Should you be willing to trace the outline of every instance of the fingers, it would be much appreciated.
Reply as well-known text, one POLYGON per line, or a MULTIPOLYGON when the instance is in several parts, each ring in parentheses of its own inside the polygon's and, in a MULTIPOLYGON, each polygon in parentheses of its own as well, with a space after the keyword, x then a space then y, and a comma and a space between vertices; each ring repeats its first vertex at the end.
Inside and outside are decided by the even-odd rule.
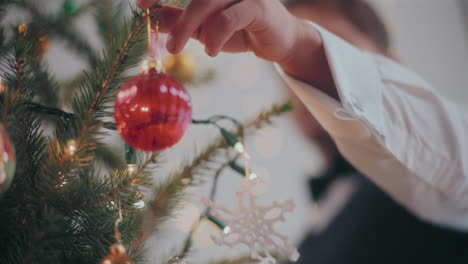
MULTIPOLYGON (((171 33, 174 27, 177 23, 184 11, 184 9, 168 5, 163 5, 163 8, 157 10, 160 18, 159 31, 162 33, 171 33)), ((200 32, 199 32, 201 27, 199 27, 192 35, 191 37, 195 39, 199 39, 200 32)))
POLYGON ((180 8, 164 5, 160 12, 161 18, 160 30, 164 33, 170 33, 167 49, 172 53, 177 53, 181 51, 190 37, 200 40, 205 46, 206 53, 211 56, 217 56, 221 50, 231 52, 245 51, 247 44, 244 34, 240 34, 240 30, 245 29, 260 30, 256 26, 258 21, 262 16, 262 10, 261 1, 251 0, 244 0, 239 2, 238 0, 193 0, 185 10, 180 8))
MULTIPOLYGON (((242 29, 248 29, 253 23, 254 25, 256 19, 259 15, 259 8, 256 1, 246 0, 245 1, 239 2, 233 5, 214 16, 210 22, 204 26, 202 35, 204 36, 205 42, 205 52, 211 56, 217 56, 220 51, 222 50, 225 45, 233 36, 236 32, 242 29)), ((233 43, 240 46, 245 43, 233 43)), ((240 39, 237 41, 244 41, 240 39)))
POLYGON ((184 10, 184 9, 168 5, 161 5, 164 7, 161 9, 156 9, 159 13, 160 19, 160 25, 159 30, 163 33, 167 33, 171 32, 174 26, 179 19, 182 14, 184 10))
POLYGON ((192 0, 188 7, 184 11, 180 16, 176 24, 172 29, 169 35, 169 39, 167 45, 167 49, 172 53, 177 53, 181 51, 187 42, 190 37, 194 34, 208 17, 217 11, 222 9, 230 3, 234 2, 234 0, 192 0))

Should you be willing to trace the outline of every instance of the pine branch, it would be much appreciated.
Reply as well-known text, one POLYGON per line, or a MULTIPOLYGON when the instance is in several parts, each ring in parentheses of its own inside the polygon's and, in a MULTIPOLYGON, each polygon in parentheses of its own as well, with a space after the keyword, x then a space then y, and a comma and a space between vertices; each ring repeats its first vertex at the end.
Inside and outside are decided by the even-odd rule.
POLYGON ((119 50, 119 54, 113 64, 110 72, 106 76, 102 85, 102 87, 95 97, 95 98, 91 105, 88 112, 88 116, 92 116, 96 112, 99 110, 98 107, 101 103, 103 96, 105 95, 124 60, 133 42, 141 28, 144 22, 144 18, 140 18, 132 31, 129 35, 126 42, 124 43, 123 47, 119 50))
POLYGON ((142 28, 145 20, 143 16, 136 15, 133 20, 132 30, 123 36, 121 41, 115 40, 112 47, 120 45, 120 47, 111 48, 97 63, 97 68, 92 73, 88 73, 86 82, 81 89, 81 93, 75 97, 73 107, 76 117, 72 126, 74 130, 59 131, 64 128, 59 128, 57 140, 52 142, 48 152, 54 157, 59 157, 59 168, 53 165, 49 166, 57 168, 51 171, 51 175, 57 175, 53 184, 46 195, 46 199, 53 190, 57 188, 63 178, 71 169, 76 167, 78 161, 77 157, 86 158, 95 148, 97 141, 91 136, 100 134, 99 130, 102 126, 102 122, 97 119, 106 113, 102 110, 104 104, 113 100, 113 93, 121 83, 120 75, 127 69, 134 66, 140 56, 138 46, 142 36, 142 28), (77 151, 74 156, 64 155, 63 150, 53 146, 62 146, 67 143, 61 140, 63 136, 70 133, 76 135, 75 139, 77 147, 77 151), (128 59, 128 54, 134 55, 136 50, 135 58, 128 59))
POLYGON ((44 159, 44 149, 46 145, 46 139, 42 134, 41 123, 34 113, 25 111, 24 102, 31 101, 34 94, 35 77, 32 69, 35 65, 34 50, 34 40, 27 36, 18 36, 13 47, 2 60, 2 64, 4 71, 3 79, 8 87, 3 94, 3 102, 2 115, 6 126, 16 150, 17 162, 21 166, 17 166, 14 179, 10 188, 0 201, 0 215, 9 215, 8 219, 0 219, 0 250, 5 253, 0 256, 0 263, 17 263, 28 258, 27 252, 37 240, 41 238, 41 222, 30 225, 24 225, 25 222, 29 222, 40 218, 45 213, 44 208, 37 209, 37 194, 36 186, 41 186, 43 176, 39 169, 44 159))
POLYGON ((16 108, 21 106, 22 102, 27 101, 32 99, 34 91, 32 86, 35 82, 34 74, 33 73, 36 60, 33 55, 36 42, 29 36, 17 36, 14 45, 0 61, 0 65, 4 71, 2 80, 6 87, 2 94, 3 100, 2 119, 3 123, 7 123, 7 116, 12 108, 13 112, 16 108))
MULTIPOLYGON (((94 171, 91 165, 101 147, 100 138, 106 135, 100 130, 102 123, 101 118, 110 115, 104 105, 111 102, 124 77, 123 72, 137 63, 143 51, 140 47, 142 26, 137 24, 144 19, 137 14, 129 28, 133 31, 123 33, 117 36, 110 48, 97 63, 97 68, 87 75, 87 79, 82 86, 80 96, 76 97, 73 106, 75 118, 63 118, 58 121, 56 135, 48 142, 42 134, 41 120, 34 111, 24 111, 31 108, 46 110, 58 114, 64 114, 62 110, 51 107, 43 107, 32 100, 38 93, 38 75, 44 82, 53 81, 48 74, 40 74, 32 67, 34 60, 34 46, 27 35, 27 41, 19 39, 7 57, 0 59, 6 70, 3 80, 10 87, 2 96, 3 102, 9 102, 7 111, 2 110, 1 117, 6 112, 8 129, 11 133, 17 152, 19 165, 12 187, 0 201, 1 214, 10 216, 1 220, 0 247, 4 253, 0 258, 1 263, 25 263, 39 258, 41 263, 61 263, 65 260, 75 263, 94 263, 108 252, 108 246, 115 241, 113 235, 105 232, 113 229, 115 210, 110 199, 104 199, 99 203, 90 206, 64 212, 56 209, 82 204, 91 199, 98 199, 114 191, 114 182, 102 176, 101 171, 94 171), (76 153, 69 153, 67 143, 71 139, 77 140, 76 153)), ((121 169, 114 172, 117 178, 116 182, 123 188, 119 188, 125 220, 120 224, 124 241, 132 242, 139 226, 142 210, 134 205, 143 198, 138 187, 150 185, 147 170, 136 178, 130 178, 128 174, 121 169)), ((134 250, 133 254, 138 255, 140 251, 134 250)))
POLYGON ((71 178, 67 179, 67 184, 61 187, 51 198, 50 206, 54 208, 62 208, 60 212, 62 224, 58 225, 66 228, 57 232, 50 232, 41 242, 41 257, 46 259, 50 251, 70 251, 75 257, 79 259, 78 263, 95 263, 108 253, 109 244, 115 243, 114 230, 114 223, 117 217, 117 212, 114 194, 110 196, 108 200, 93 204, 89 203, 88 207, 68 209, 68 206, 78 205, 99 199, 104 194, 115 192, 115 186, 122 186, 126 184, 126 188, 122 188, 119 193, 124 219, 119 226, 123 241, 127 248, 132 248, 132 256, 138 257, 141 253, 140 249, 132 246, 132 241, 136 235, 140 225, 142 209, 135 204, 143 199, 139 187, 148 185, 150 181, 149 173, 142 173, 137 179, 131 178, 131 174, 126 170, 114 171, 112 177, 102 176, 102 172, 89 170, 81 173, 80 177, 75 179, 71 178), (92 254, 87 261, 81 258, 86 257, 88 253, 92 254))
POLYGON ((113 198, 116 193, 120 193, 127 188, 132 185, 142 185, 138 183, 138 179, 145 173, 147 173, 147 169, 149 165, 155 163, 159 154, 153 153, 139 168, 136 172, 128 177, 123 177, 127 179, 123 183, 119 185, 107 194, 93 201, 80 204, 79 205, 61 209, 63 210, 70 211, 75 210, 79 210, 105 202, 113 198))

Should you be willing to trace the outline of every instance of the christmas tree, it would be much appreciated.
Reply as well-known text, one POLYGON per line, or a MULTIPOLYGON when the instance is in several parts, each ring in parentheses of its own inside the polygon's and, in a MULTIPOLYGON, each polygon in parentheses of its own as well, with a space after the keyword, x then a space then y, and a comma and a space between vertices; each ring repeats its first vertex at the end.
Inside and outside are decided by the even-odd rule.
MULTIPOLYGON (((147 53, 148 21, 157 21, 159 4, 147 9, 141 9, 132 4, 132 18, 125 19, 123 13, 125 1, 103 0, 84 2, 76 0, 65 0, 57 12, 49 14, 34 0, 0 0, 0 18, 8 12, 26 13, 29 20, 0 24, 0 85, 1 113, 0 142, 2 154, 0 185, 0 263, 144 263, 145 240, 179 209, 187 187, 200 185, 202 177, 216 179, 224 168, 230 168, 254 181, 256 176, 238 162, 245 154, 242 143, 243 138, 263 125, 269 124, 272 118, 290 110, 290 103, 275 105, 245 123, 219 114, 205 120, 188 120, 193 123, 214 126, 220 131, 220 136, 198 153, 193 159, 174 171, 162 182, 156 184, 151 180, 159 175, 156 169, 160 161, 160 152, 136 150, 128 145, 122 153, 115 153, 106 141, 111 130, 124 130, 116 124, 114 106, 118 91, 135 75, 128 72, 137 67, 147 53), (42 58, 53 38, 64 41, 71 52, 78 53, 88 64, 87 69, 66 82, 58 82, 42 58), (74 21, 81 13, 92 12, 106 48, 101 52, 96 52, 88 40, 75 30, 74 21), (226 121, 235 125, 225 128, 226 121)), ((211 72, 195 81, 191 71, 176 63, 179 56, 167 61, 168 71, 182 81, 194 84, 210 78, 211 72)), ((207 209, 199 218, 208 218, 228 234, 229 228, 215 215, 219 208, 207 200, 207 209)), ((174 257, 161 262, 178 263, 192 250, 191 232, 181 252, 174 252, 174 257)), ((291 209, 290 203, 276 205, 282 208, 291 209)), ((239 259, 236 263, 251 261, 249 257, 239 259)), ((186 2, 175 2, 176 5, 184 6, 186 2)), ((213 183, 213 192, 220 187, 213 183)), ((183 98, 182 91, 176 91, 183 98)))

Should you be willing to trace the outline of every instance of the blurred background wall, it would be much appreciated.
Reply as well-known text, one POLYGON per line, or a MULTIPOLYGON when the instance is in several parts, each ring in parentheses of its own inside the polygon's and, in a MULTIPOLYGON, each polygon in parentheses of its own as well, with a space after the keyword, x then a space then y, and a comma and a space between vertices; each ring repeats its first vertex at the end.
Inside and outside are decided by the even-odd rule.
POLYGON ((418 72, 445 95, 462 103, 467 103, 468 95, 467 83, 468 79, 468 17, 468 0, 443 0, 371 0, 385 18, 393 35, 395 49, 402 62, 418 72))

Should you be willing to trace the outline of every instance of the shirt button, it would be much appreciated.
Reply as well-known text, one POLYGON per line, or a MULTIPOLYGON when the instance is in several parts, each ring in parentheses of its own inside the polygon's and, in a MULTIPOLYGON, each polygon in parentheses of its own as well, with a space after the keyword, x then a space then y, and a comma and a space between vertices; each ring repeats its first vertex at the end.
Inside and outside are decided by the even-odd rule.
POLYGON ((351 103, 354 107, 355 108, 360 112, 363 112, 363 110, 361 106, 358 102, 356 98, 352 93, 350 96, 350 101, 351 103))

